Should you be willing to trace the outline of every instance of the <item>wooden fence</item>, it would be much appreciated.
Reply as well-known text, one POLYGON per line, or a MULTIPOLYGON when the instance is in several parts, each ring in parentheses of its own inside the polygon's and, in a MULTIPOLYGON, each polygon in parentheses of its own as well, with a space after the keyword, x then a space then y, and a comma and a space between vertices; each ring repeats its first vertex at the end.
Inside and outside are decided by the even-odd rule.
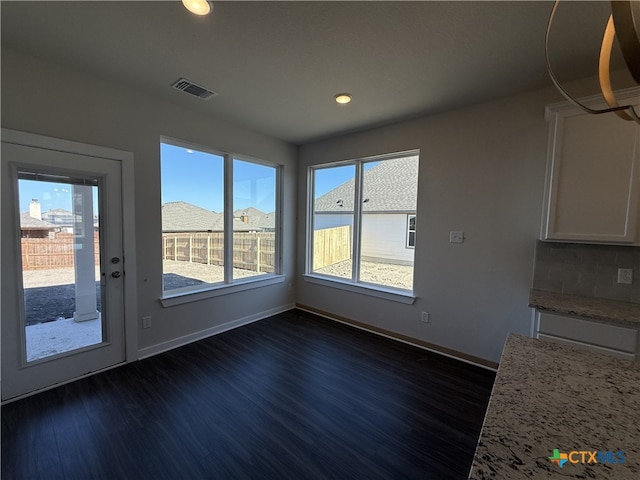
MULTIPOLYGON (((22 270, 39 270, 48 269, 69 268, 74 266, 74 238, 73 234, 58 233, 54 238, 21 238, 22 264, 22 270)), ((95 265, 99 265, 99 236, 98 232, 94 232, 95 265)))
MULTIPOLYGON (((215 265, 223 265, 223 234, 219 232, 203 232, 201 233, 163 233, 163 259, 215 265)), ((74 267, 74 235, 58 233, 55 238, 21 238, 23 270, 32 270, 65 268, 74 267)), ((235 232, 233 244, 233 267, 264 273, 272 273, 276 262, 275 255, 275 236, 274 232, 253 233, 235 232)), ((314 231, 313 270, 349 259, 351 255, 351 231, 349 226, 343 226, 314 231)), ((94 232, 95 264, 99 266, 99 234, 94 232)))
POLYGON ((352 249, 351 248, 351 229, 349 225, 318 230, 314 230, 313 249, 313 271, 351 258, 352 249))
MULTIPOLYGON (((163 260, 172 260, 211 265, 224 265, 224 238, 222 232, 196 232, 194 233, 163 233, 163 260)), ((233 237, 233 267, 263 273, 274 273, 275 259, 275 232, 252 233, 234 232, 233 237)))

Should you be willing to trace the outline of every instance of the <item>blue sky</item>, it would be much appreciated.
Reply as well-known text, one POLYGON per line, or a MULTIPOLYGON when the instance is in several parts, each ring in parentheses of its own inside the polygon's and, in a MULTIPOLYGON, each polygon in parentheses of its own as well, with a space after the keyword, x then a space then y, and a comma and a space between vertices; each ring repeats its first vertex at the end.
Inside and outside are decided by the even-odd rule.
MULTIPOLYGON (((161 148, 161 203, 184 201, 215 212, 223 212, 223 172, 224 160, 222 156, 162 143, 161 148)), ((275 212, 275 168, 239 160, 234 160, 234 199, 233 210, 254 207, 266 213, 275 212)))
MULTIPOLYGON (((222 185, 224 160, 222 156, 188 149, 167 144, 161 144, 161 202, 184 201, 215 212, 223 212, 223 190, 222 185)), ((252 206, 266 213, 275 211, 275 171, 270 167, 243 161, 236 160, 234 164, 234 210, 247 208, 252 206)), ((43 212, 57 208, 72 211, 71 186, 67 184, 24 180, 19 180, 20 200, 20 212, 28 212, 31 199, 35 198, 39 200, 43 212)), ((355 167, 351 165, 315 170, 315 194, 316 198, 354 177, 355 167)), ((98 211, 98 199, 94 197, 94 210, 98 211)), ((379 162, 372 162, 365 165, 366 170, 379 162)))
POLYGON ((223 211, 223 168, 224 160, 222 156, 215 155, 166 144, 161 144, 161 203, 184 201, 212 211, 219 212, 223 211))
MULTIPOLYGON (((41 213, 54 209, 60 208, 68 211, 72 211, 72 185, 68 184, 28 180, 19 180, 19 204, 21 213, 28 212, 30 203, 32 199, 37 199, 41 206, 41 213)), ((94 213, 98 215, 98 200, 96 190, 94 187, 94 213)))
MULTIPOLYGON (((355 165, 347 165, 324 168, 318 168, 314 170, 314 196, 316 199, 340 185, 354 178, 355 176, 355 165)), ((366 162, 363 167, 365 171, 379 164, 379 161, 374 161, 370 162, 366 162)))
POLYGON ((325 168, 319 168, 314 170, 314 197, 318 198, 329 191, 355 177, 355 165, 346 165, 344 166, 325 168))

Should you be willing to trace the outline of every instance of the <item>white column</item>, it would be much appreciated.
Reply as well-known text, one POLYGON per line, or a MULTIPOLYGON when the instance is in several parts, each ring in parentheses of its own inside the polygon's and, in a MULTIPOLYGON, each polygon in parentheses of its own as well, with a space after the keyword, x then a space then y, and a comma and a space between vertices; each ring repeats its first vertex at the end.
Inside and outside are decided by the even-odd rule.
POLYGON ((93 214, 93 192, 91 186, 77 186, 73 185, 74 242, 75 292, 76 309, 74 316, 75 321, 86 321, 98 318, 96 294, 94 237, 93 214))

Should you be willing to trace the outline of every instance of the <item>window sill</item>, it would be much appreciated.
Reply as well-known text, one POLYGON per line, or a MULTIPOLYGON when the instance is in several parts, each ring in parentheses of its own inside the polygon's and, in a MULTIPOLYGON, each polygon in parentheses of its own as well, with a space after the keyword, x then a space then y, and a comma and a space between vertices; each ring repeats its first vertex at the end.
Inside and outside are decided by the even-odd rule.
POLYGON ((197 289, 193 289, 185 292, 171 293, 166 293, 160 300, 163 307, 168 307, 202 300, 206 299, 235 293, 262 287, 277 284, 284 283, 286 277, 283 275, 271 275, 263 277, 246 279, 247 280, 237 280, 230 284, 226 284, 214 285, 208 284, 197 289))
POLYGON ((309 274, 304 274, 302 278, 307 282, 357 293, 393 301, 406 304, 413 304, 416 297, 411 293, 407 291, 369 284, 356 284, 335 278, 309 274))

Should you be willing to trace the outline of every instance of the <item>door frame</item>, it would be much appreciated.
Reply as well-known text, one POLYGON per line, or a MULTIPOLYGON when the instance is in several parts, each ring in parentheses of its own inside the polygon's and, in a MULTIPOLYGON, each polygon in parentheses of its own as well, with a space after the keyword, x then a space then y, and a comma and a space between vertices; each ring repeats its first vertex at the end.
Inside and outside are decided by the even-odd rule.
MULTIPOLYGON (((120 162, 121 169, 122 209, 123 268, 126 273, 123 278, 125 364, 138 359, 137 298, 137 286, 135 228, 134 187, 134 155, 130 152, 51 137, 20 131, 1 128, 1 142, 5 143, 38 148, 60 152, 103 158, 120 162)), ((97 373, 92 372, 85 375, 12 398, 1 403, 8 403, 45 390, 97 373)), ((102 370, 107 370, 123 364, 120 363, 102 370)))

